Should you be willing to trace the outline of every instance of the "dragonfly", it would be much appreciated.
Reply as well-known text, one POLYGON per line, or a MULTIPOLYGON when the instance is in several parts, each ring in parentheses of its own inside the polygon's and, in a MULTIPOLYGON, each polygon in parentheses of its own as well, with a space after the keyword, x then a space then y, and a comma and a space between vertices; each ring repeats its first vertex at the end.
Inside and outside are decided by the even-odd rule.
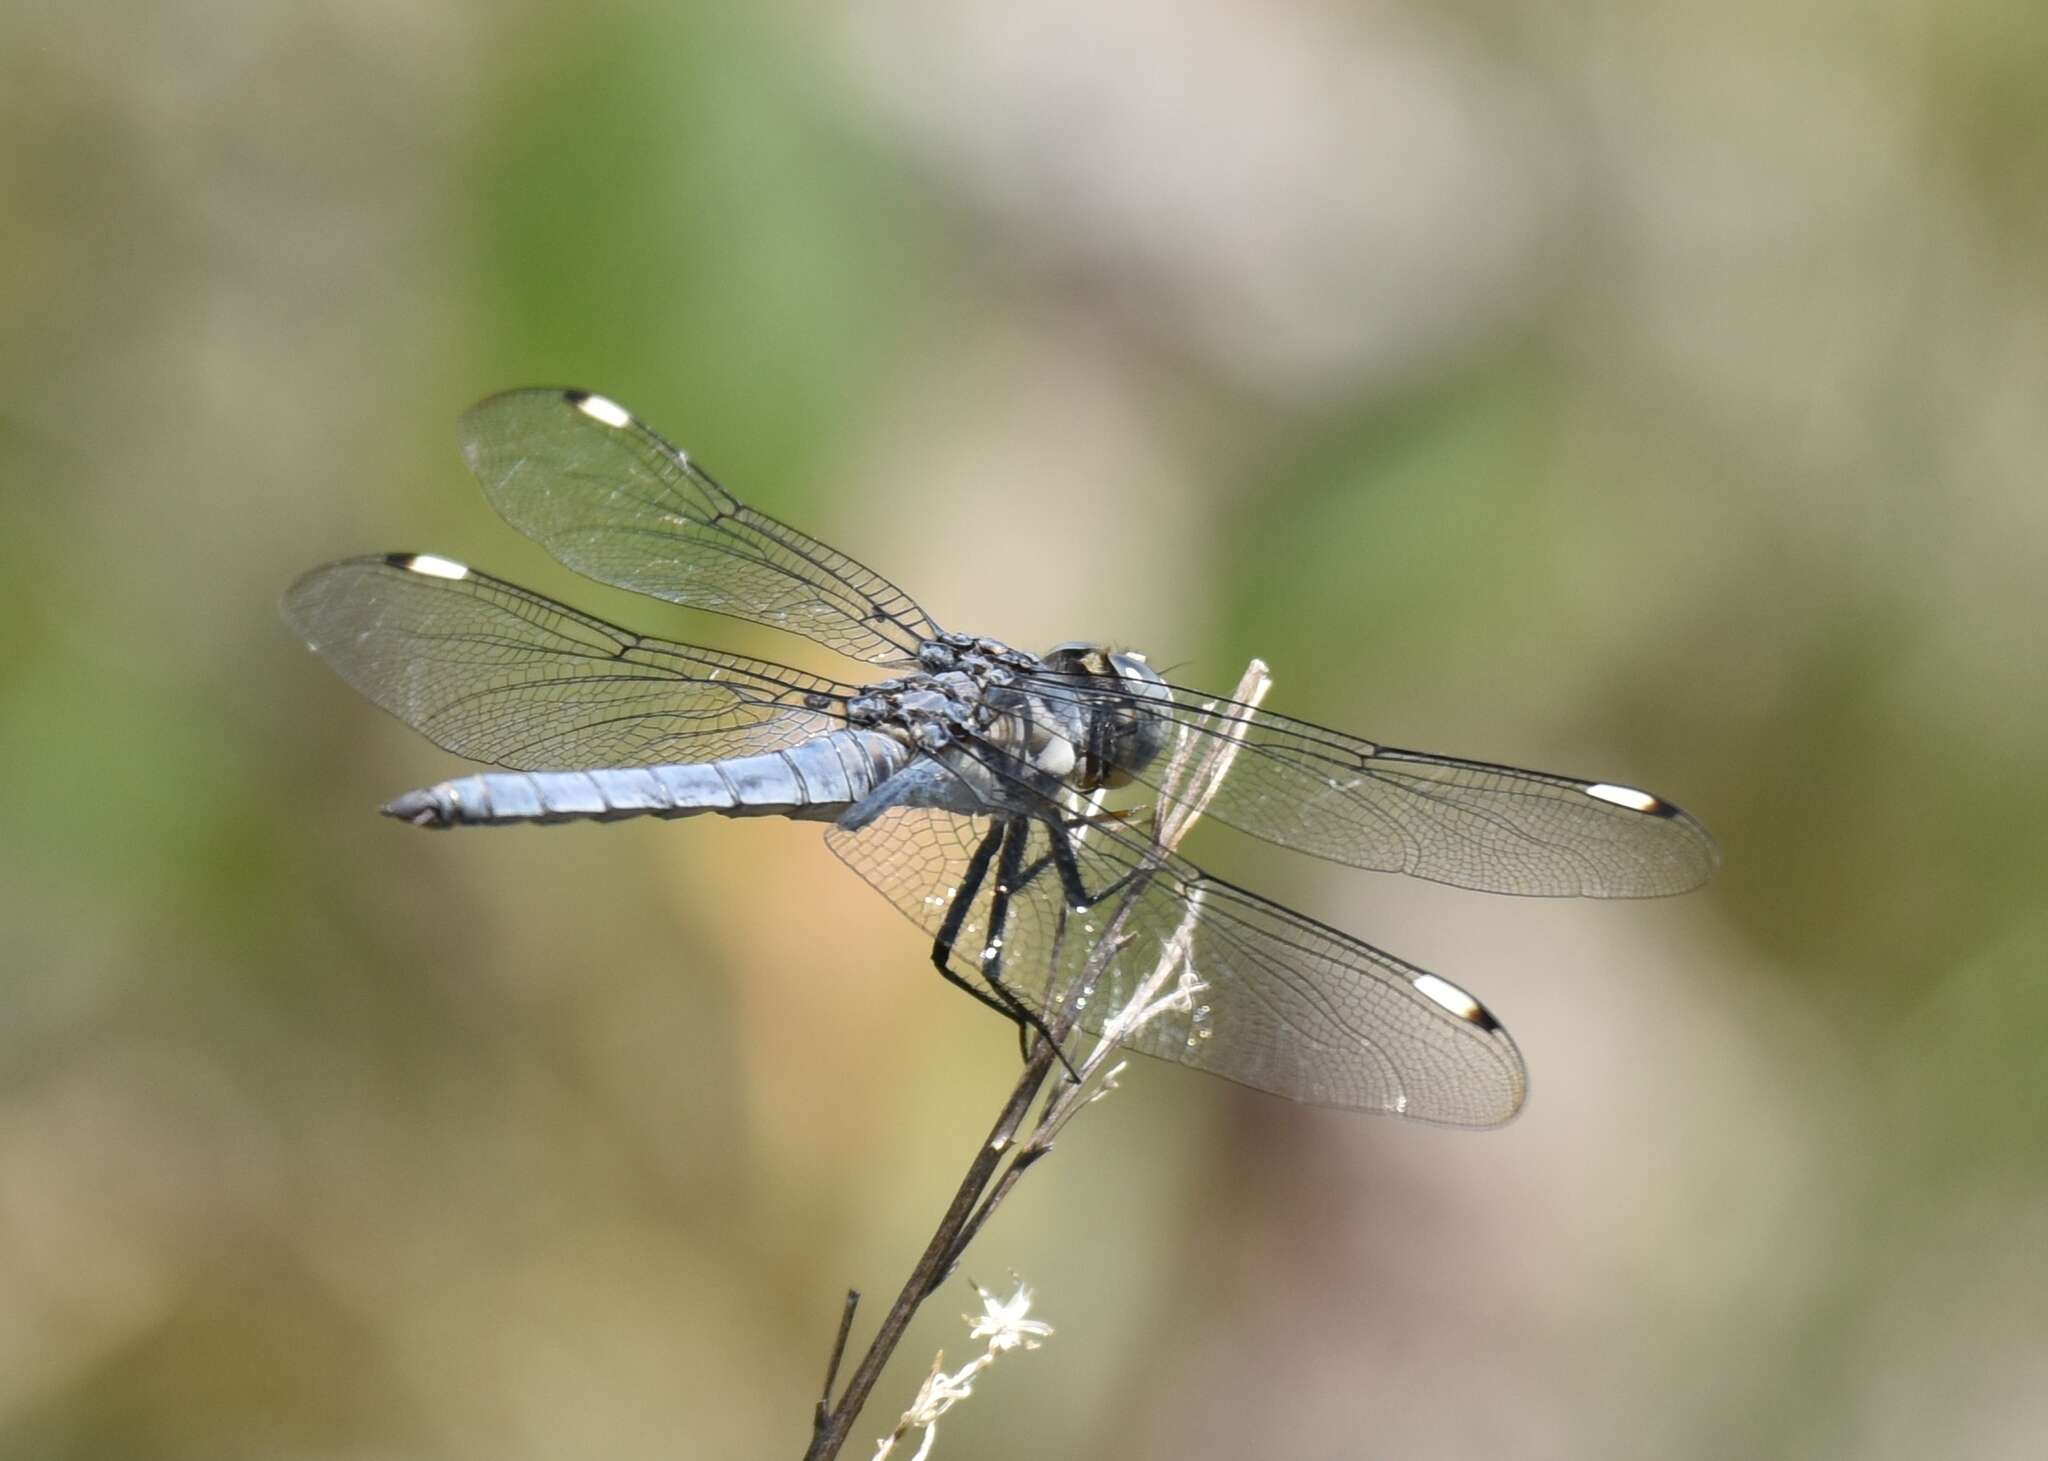
POLYGON ((571 570, 606 585, 795 633, 868 668, 857 682, 637 633, 435 554, 394 552, 331 563, 301 577, 283 600, 288 625, 353 687, 449 752, 496 768, 401 794, 384 812, 427 828, 709 814, 821 821, 830 849, 928 934, 937 972, 1027 1031, 1114 1029, 1125 1046, 1297 1101, 1472 1128, 1503 1124, 1523 1106, 1528 1076, 1516 1044, 1484 1004, 1451 981, 1200 868, 1162 843, 1140 814, 1102 809, 1115 788, 1170 808, 1194 795, 1168 768, 1188 750, 1232 744, 1230 771, 1203 791, 1200 814, 1272 844, 1347 865, 1494 893, 1629 899, 1686 892, 1711 877, 1720 853, 1701 823, 1664 798, 1629 786, 1397 748, 1173 684, 1136 651, 1076 640, 1038 654, 942 627, 901 589, 844 553, 739 501, 690 458, 609 398, 572 389, 524 389, 488 397, 461 418, 463 456, 497 512, 571 570), (1128 1029, 1114 1017, 1165 959, 1193 975, 1189 994, 1128 1029))

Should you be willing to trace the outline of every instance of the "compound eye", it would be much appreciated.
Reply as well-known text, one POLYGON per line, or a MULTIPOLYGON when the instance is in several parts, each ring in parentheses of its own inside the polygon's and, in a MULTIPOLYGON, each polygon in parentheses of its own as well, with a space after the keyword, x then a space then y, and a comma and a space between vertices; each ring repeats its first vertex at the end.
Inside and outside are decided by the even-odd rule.
POLYGON ((1163 678, 1146 661, 1143 655, 1131 651, 1108 655, 1109 666, 1117 676, 1147 698, 1164 700, 1170 696, 1163 678))

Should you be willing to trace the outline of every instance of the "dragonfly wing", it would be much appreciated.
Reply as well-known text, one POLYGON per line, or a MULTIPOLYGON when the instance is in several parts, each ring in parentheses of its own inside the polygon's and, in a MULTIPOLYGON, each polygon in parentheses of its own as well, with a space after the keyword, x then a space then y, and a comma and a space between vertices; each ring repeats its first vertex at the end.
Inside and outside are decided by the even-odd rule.
MULTIPOLYGON (((1295 1100, 1459 1126, 1496 1126, 1516 1114, 1527 1090, 1522 1058, 1505 1030, 1476 1000, 1449 982, 1317 922, 1156 852, 1146 839, 1116 825, 1092 825, 1075 836, 1034 818, 1000 934, 992 929, 998 880, 986 876, 957 927, 950 963, 955 973, 972 982, 996 967, 1008 988, 1049 1020, 1071 1007, 1081 1029, 1101 1036, 1136 1000, 1156 1006, 1150 1018, 1117 1038, 1123 1046, 1295 1100), (1069 836, 1092 906, 1071 909, 1051 855, 1054 836, 1069 836)), ((921 928, 938 934, 991 823, 938 811, 898 807, 855 833, 835 826, 826 836, 833 850, 921 928)))
POLYGON ((284 616, 295 631, 360 692, 450 752, 517 770, 568 770, 701 761, 788 748, 843 725, 842 706, 854 687, 767 662, 641 636, 442 558, 395 553, 343 561, 315 569, 296 583, 284 598, 284 616))
POLYGON ((460 425, 464 455, 492 504, 508 521, 567 566, 593 579, 679 604, 738 617, 802 635, 855 659, 890 665, 914 662, 920 644, 939 630, 902 590, 842 553, 738 501, 679 450, 612 401, 585 392, 530 388, 489 397, 466 413, 460 425))
MULTIPOLYGON (((1392 747, 1178 686, 1166 686, 1170 700, 1138 698, 1109 678, 1041 675, 1034 691, 1112 704, 1114 712, 1165 719, 1169 747, 1180 738, 1243 737, 1231 774, 1205 807, 1207 815, 1268 842, 1352 866, 1399 873, 1480 891, 1541 896, 1643 897, 1682 893, 1708 880, 1720 862, 1717 846, 1700 822, 1666 799, 1616 784, 1392 747)), ((1125 767, 1134 778, 1171 798, 1162 770, 1174 759, 1166 752, 1145 764, 1125 767)))

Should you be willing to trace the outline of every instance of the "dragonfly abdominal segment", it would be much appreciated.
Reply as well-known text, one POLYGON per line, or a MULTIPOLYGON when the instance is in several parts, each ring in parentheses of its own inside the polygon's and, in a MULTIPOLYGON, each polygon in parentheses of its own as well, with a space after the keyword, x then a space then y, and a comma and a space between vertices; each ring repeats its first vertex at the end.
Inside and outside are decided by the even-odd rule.
POLYGON ((672 819, 712 812, 729 817, 775 815, 802 820, 832 819, 904 769, 912 754, 899 739, 871 731, 838 731, 788 750, 705 763, 606 768, 561 772, 488 772, 406 793, 382 808, 386 814, 421 826, 618 819, 645 815, 672 819))

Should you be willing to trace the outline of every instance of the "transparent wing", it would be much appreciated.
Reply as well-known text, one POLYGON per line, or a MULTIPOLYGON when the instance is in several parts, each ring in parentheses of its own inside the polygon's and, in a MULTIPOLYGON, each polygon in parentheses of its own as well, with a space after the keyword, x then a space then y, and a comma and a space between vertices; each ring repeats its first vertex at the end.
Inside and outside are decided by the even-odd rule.
MULTIPOLYGON (((995 965, 1008 988, 1048 1017, 1072 1003, 1082 1029, 1098 1034, 1166 966, 1152 1001, 1160 1006, 1122 1045, 1295 1100, 1461 1126, 1496 1126, 1516 1114, 1527 1090, 1523 1063, 1509 1035, 1478 1002, 1448 982, 1315 921, 1208 875, 1179 857, 1157 862, 1147 840, 1113 825, 1086 828, 1074 849, 1083 882, 1098 902, 1072 911, 1051 860, 1052 827, 1034 819, 1000 938, 990 936, 997 878, 988 876, 959 927, 950 963, 957 975, 974 981, 995 965)), ((936 936, 991 822, 938 811, 897 808, 855 833, 834 825, 826 835, 833 850, 919 926, 936 936)))
POLYGON ((355 688, 450 752, 517 770, 568 770, 699 761, 786 748, 838 727, 849 686, 762 661, 640 636, 457 564, 431 556, 396 554, 337 562, 314 570, 294 584, 283 602, 286 621, 355 688))
POLYGON ((919 644, 938 629, 908 596, 872 571, 826 545, 739 502, 678 450, 613 402, 584 392, 532 388, 492 396, 465 413, 461 427, 464 455, 491 502, 505 518, 570 568, 594 579, 670 601, 796 632, 856 659, 887 664, 914 662, 919 644))
POLYGON ((1033 680, 1036 693, 1110 701, 1123 714, 1160 717, 1170 722, 1169 750, 1130 774, 1163 795, 1172 795, 1160 776, 1175 738, 1226 735, 1244 727, 1243 749, 1205 814, 1261 839, 1348 865, 1412 876, 1481 891, 1543 896, 1642 897, 1680 893, 1707 881, 1720 862, 1716 843, 1701 824, 1674 804, 1631 787, 1391 747, 1177 686, 1167 686, 1170 702, 1133 696, 1117 682, 1046 674, 1033 680))

